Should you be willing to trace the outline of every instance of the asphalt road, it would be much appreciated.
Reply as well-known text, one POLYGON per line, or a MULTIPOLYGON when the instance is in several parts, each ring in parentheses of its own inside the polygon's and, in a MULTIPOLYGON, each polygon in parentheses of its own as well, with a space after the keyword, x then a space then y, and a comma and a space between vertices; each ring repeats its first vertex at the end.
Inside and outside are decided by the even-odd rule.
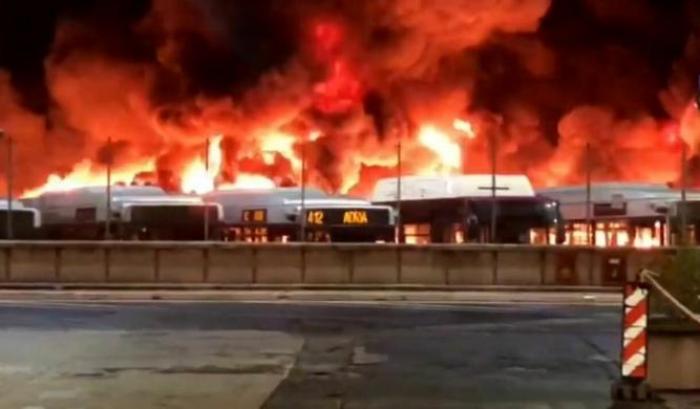
POLYGON ((619 307, 544 305, 453 305, 285 303, 121 303, 25 302, 14 301, 0 304, 0 408, 48 409, 113 408, 206 408, 324 409, 385 408, 607 408, 611 380, 616 377, 619 342, 619 307))

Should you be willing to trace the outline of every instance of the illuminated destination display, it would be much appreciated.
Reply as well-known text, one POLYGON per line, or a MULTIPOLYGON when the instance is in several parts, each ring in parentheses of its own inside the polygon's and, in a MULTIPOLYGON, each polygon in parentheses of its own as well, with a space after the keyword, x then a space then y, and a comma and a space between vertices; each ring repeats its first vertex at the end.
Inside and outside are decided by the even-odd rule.
POLYGON ((267 213, 266 209, 247 209, 242 211, 242 218, 243 222, 250 223, 265 223, 267 220, 267 213))
POLYGON ((306 211, 306 220, 309 225, 357 225, 380 224, 387 224, 389 220, 388 210, 382 209, 315 209, 306 211))

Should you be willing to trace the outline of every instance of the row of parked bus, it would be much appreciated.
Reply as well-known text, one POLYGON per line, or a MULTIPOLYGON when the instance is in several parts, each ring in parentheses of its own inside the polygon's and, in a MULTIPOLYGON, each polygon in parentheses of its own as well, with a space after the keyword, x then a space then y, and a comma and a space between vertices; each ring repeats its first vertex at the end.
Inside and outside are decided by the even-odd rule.
MULTIPOLYGON (((557 202, 536 194, 526 176, 519 175, 497 176, 494 190, 490 175, 461 175, 446 177, 404 177, 400 180, 393 178, 379 180, 370 200, 330 195, 313 188, 236 189, 215 191, 201 196, 168 194, 157 186, 112 186, 111 191, 111 205, 107 205, 106 187, 87 187, 66 191, 48 192, 36 197, 13 202, 12 211, 13 239, 96 240, 108 237, 120 240, 201 240, 206 236, 211 240, 258 242, 323 241, 348 242, 380 242, 431 243, 491 242, 510 243, 557 243, 563 240, 563 224, 557 202), (495 208, 495 223, 491 218, 495 208)), ((0 237, 6 236, 7 201, 0 210, 0 237)))

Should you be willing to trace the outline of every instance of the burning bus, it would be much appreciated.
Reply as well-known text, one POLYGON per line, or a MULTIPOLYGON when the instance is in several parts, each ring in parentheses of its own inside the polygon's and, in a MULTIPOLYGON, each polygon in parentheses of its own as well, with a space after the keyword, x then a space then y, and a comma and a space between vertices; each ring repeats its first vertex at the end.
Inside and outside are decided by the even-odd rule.
MULTIPOLYGON (((544 189, 539 193, 558 200, 566 222, 565 233, 565 243, 575 245, 595 245, 601 247, 654 247, 674 244, 679 242, 680 226, 680 213, 682 206, 680 190, 661 184, 612 182, 591 184, 589 196, 587 186, 573 186, 544 189)), ((700 239, 700 192, 688 191, 686 203, 688 238, 692 243, 698 243, 700 239)))
POLYGON ((309 188, 305 189, 302 201, 302 188, 240 189, 218 190, 204 196, 206 201, 216 203, 223 207, 226 240, 253 242, 277 242, 300 241, 303 222, 305 235, 303 241, 328 242, 393 242, 395 231, 394 222, 395 216, 391 207, 384 205, 374 205, 364 200, 330 196, 317 189, 309 188))
MULTIPOLYGON (((217 233, 222 216, 221 205, 204 203, 200 197, 168 195, 162 188, 151 186, 114 186, 111 190, 111 203, 110 236, 115 239, 146 240, 201 240, 204 235, 205 212, 209 212, 208 219, 212 236, 217 233)), ((71 190, 47 192, 35 198, 23 199, 25 204, 36 208, 42 213, 42 236, 49 239, 79 239, 92 240, 106 238, 107 192, 104 186, 99 187, 85 187, 71 190)))
POLYGON ((381 179, 376 185, 371 199, 373 203, 400 207, 402 231, 400 241, 413 244, 481 242, 510 243, 553 244, 563 242, 563 221, 556 201, 535 194, 529 179, 523 175, 496 175, 495 200, 493 199, 492 175, 457 175, 441 177, 413 176, 402 177, 399 185, 398 178, 381 179), (494 204, 496 216, 494 233, 491 226, 494 204))

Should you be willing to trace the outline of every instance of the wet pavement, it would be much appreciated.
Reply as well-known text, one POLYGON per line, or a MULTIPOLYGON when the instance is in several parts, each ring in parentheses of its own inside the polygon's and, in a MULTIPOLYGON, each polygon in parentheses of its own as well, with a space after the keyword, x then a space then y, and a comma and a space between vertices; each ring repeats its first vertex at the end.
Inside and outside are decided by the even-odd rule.
POLYGON ((20 302, 0 304, 0 408, 194 408, 291 408, 330 409, 379 408, 608 408, 611 381, 616 378, 619 352, 619 311, 618 307, 543 305, 447 305, 303 303, 121 303, 20 302))

